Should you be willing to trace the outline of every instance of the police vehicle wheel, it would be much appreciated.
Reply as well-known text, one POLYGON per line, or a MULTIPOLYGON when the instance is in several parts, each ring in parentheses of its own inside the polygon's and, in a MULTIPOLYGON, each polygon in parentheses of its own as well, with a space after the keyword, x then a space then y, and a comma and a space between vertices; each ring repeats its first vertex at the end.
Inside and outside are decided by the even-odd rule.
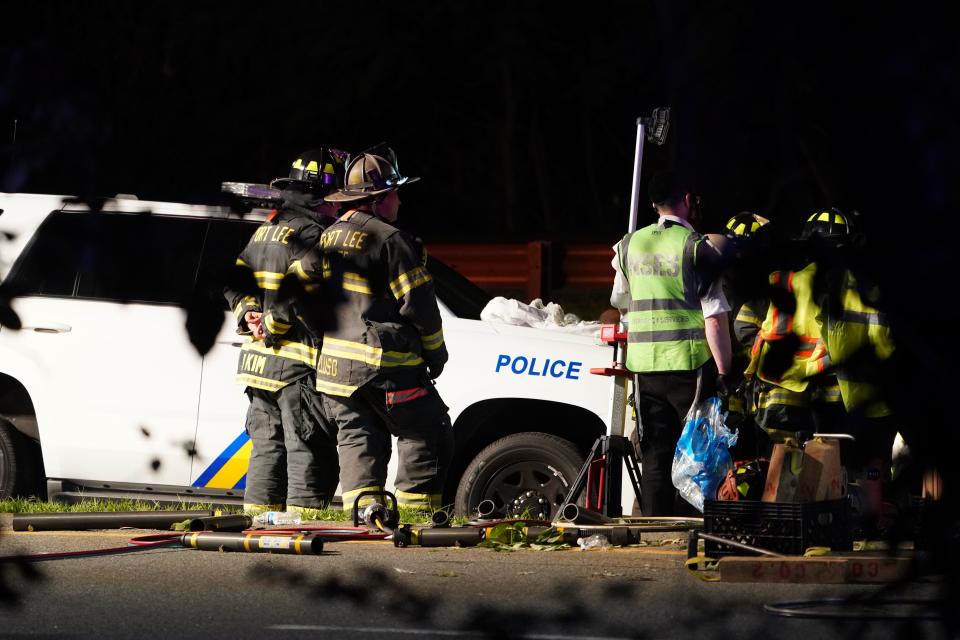
POLYGON ((0 420, 0 499, 5 499, 20 496, 38 495, 37 488, 39 484, 37 476, 36 453, 36 445, 5 420, 0 420))
POLYGON ((571 442, 553 435, 537 432, 528 432, 509 435, 490 444, 473 459, 462 475, 457 491, 455 504, 456 512, 462 515, 473 515, 480 502, 488 499, 493 501, 499 513, 505 516, 519 516, 526 512, 528 517, 552 518, 561 505, 583 462, 583 456, 571 442))

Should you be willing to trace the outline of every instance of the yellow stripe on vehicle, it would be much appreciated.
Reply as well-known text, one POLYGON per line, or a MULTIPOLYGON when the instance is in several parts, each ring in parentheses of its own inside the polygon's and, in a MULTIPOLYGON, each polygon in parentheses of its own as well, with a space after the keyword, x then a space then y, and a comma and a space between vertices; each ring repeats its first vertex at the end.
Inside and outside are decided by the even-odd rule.
POLYGON ((247 472, 252 446, 252 440, 248 440, 224 465, 218 473, 204 486, 208 488, 225 489, 232 489, 247 472))

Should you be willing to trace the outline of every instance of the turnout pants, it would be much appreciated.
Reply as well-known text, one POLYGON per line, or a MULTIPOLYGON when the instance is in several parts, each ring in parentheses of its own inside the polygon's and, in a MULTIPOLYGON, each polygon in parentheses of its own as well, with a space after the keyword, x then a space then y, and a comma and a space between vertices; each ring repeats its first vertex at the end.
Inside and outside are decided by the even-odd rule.
POLYGON ((314 376, 306 376, 275 392, 248 387, 247 392, 250 400, 245 429, 253 442, 246 482, 245 501, 247 505, 295 506, 313 508, 327 507, 336 491, 339 470, 335 432, 323 414, 319 394, 315 389, 314 376))
MULTIPOLYGON (((322 395, 324 411, 337 426, 341 468, 341 482, 344 510, 351 510, 361 491, 384 491, 392 446, 391 436, 396 436, 399 461, 395 482, 397 504, 427 509, 438 509, 441 505, 443 488, 453 449, 453 433, 447 409, 431 381, 423 381, 421 386, 400 385, 376 378, 349 397, 322 395)), ((373 500, 362 498, 359 504, 363 506, 373 500)))
POLYGON ((804 392, 795 392, 764 381, 755 381, 754 388, 755 420, 758 426, 765 430, 772 440, 780 442, 787 438, 794 438, 797 432, 812 433, 816 432, 829 433, 843 430, 844 410, 837 384, 816 385, 811 383, 804 392))
POLYGON ((674 455, 687 413, 696 398, 698 377, 701 377, 700 400, 715 394, 716 367, 711 360, 698 370, 649 373, 636 374, 635 384, 636 392, 635 399, 643 435, 637 443, 637 431, 633 431, 633 442, 642 466, 641 473, 641 512, 643 516, 669 516, 700 515, 694 508, 681 498, 672 483, 671 472, 674 455))

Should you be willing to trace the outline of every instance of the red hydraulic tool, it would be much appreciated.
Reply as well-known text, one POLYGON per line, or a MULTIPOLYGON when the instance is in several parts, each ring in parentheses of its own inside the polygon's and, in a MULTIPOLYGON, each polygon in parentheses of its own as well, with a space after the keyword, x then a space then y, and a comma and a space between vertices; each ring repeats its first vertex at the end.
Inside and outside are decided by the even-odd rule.
MULTIPOLYGON (((627 382, 632 374, 624 367, 627 333, 619 323, 601 326, 601 340, 613 347, 614 357, 610 366, 590 369, 591 374, 611 377, 612 383, 608 433, 596 440, 585 462, 558 512, 562 514, 564 506, 576 502, 585 489, 584 506, 588 512, 594 512, 606 518, 618 518, 622 516, 621 494, 622 486, 622 469, 625 464, 638 501, 640 497, 639 466, 632 443, 624 435, 624 427, 627 405, 627 382)), ((590 513, 583 514, 580 508, 581 515, 589 517, 590 513)))

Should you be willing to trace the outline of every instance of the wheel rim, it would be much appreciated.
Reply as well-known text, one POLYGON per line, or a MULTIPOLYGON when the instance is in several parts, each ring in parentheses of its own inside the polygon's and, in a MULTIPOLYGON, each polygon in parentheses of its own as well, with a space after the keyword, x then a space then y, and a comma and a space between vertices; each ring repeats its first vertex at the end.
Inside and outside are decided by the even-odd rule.
POLYGON ((535 461, 523 461, 508 465, 497 471, 482 485, 482 489, 472 502, 476 504, 485 499, 493 500, 499 509, 512 515, 518 515, 528 508, 534 515, 552 516, 562 504, 570 486, 563 474, 556 468, 546 463, 535 461), (543 514, 544 510, 550 513, 543 514), (539 507, 541 514, 537 513, 539 507))

